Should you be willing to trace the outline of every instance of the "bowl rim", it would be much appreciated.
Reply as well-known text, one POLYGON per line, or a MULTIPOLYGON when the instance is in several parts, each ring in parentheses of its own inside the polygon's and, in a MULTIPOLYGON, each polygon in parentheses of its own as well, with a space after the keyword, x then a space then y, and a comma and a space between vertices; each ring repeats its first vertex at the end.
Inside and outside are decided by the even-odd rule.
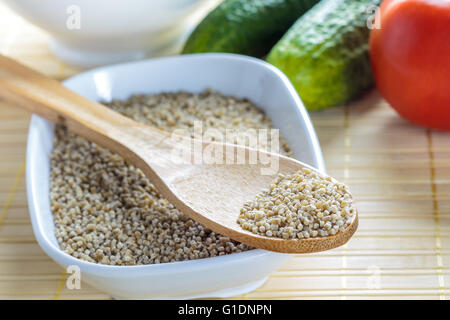
MULTIPOLYGON (((123 271, 130 271, 134 277, 138 273, 162 273, 179 271, 181 266, 184 273, 193 270, 198 271, 206 268, 210 268, 212 263, 224 266, 228 263, 232 263, 247 258, 252 258, 264 255, 271 255, 278 256, 287 254, 258 249, 252 249, 247 251, 219 256, 188 260, 155 264, 124 266, 108 265, 85 261, 74 257, 65 252, 50 240, 44 231, 43 222, 39 213, 42 209, 38 203, 36 190, 39 186, 39 181, 36 181, 36 175, 32 166, 31 156, 33 152, 33 139, 37 139, 35 132, 41 131, 36 124, 39 120, 50 124, 51 122, 34 114, 30 122, 27 141, 26 163, 27 197, 32 225, 35 236, 42 249, 57 262, 64 265, 77 265, 85 272, 100 274, 104 272, 110 273, 119 273, 124 276, 123 271)), ((255 64, 275 74, 287 89, 295 103, 297 112, 303 120, 310 143, 310 147, 317 163, 313 166, 325 173, 325 166, 323 156, 317 136, 308 114, 296 91, 290 81, 279 69, 260 59, 236 54, 220 53, 200 53, 156 58, 122 63, 94 68, 71 77, 62 82, 64 86, 69 87, 72 82, 78 81, 83 78, 91 78, 95 74, 101 72, 119 72, 132 66, 155 63, 168 60, 193 60, 204 59, 231 60, 255 64)))

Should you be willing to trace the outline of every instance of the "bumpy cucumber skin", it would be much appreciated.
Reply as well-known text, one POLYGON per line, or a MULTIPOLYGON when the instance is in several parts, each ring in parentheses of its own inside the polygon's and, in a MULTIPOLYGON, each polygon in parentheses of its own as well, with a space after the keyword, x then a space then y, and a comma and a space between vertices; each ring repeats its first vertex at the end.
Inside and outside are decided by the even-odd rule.
POLYGON ((209 13, 201 23, 197 26, 188 39, 182 53, 219 52, 238 53, 257 57, 261 57, 267 54, 273 46, 302 14, 319 2, 319 0, 226 0, 209 13))
POLYGON ((380 4, 381 0, 322 0, 295 23, 269 53, 267 61, 282 70, 290 79, 308 110, 312 111, 343 104, 354 98, 372 86, 374 82, 370 66, 369 49, 368 41, 370 32, 366 22, 374 13, 369 9, 380 4))

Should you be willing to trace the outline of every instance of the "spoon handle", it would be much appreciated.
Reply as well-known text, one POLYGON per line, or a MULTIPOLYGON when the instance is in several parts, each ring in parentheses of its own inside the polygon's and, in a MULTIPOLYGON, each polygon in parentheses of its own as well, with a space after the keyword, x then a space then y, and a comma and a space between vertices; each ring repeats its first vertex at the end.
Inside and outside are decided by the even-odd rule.
MULTIPOLYGON (((49 78, 7 57, 0 55, 0 98, 12 104, 37 114, 55 123, 64 123, 72 131, 94 142, 120 154, 124 154, 124 148, 128 149, 127 144, 142 125, 98 103, 92 101, 64 87, 57 81, 49 78)), ((154 139, 159 139, 162 133, 157 130, 146 128, 146 135, 150 133, 155 135, 154 139)))

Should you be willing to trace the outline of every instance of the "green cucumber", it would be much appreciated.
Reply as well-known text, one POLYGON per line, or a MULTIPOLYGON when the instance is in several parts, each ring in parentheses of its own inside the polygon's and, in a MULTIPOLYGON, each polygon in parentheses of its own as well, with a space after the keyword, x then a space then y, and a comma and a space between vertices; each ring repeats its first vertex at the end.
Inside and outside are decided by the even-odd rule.
POLYGON ((370 65, 368 40, 370 32, 368 22, 374 14, 374 7, 380 4, 381 0, 322 0, 298 20, 268 54, 267 61, 282 70, 290 79, 308 110, 317 110, 345 103, 354 98, 373 85, 373 78, 370 65))
POLYGON ((223 52, 243 54, 257 57, 261 57, 267 54, 272 47, 298 18, 320 0, 225 0, 207 15, 203 21, 197 26, 188 39, 182 53, 219 52, 223 52))

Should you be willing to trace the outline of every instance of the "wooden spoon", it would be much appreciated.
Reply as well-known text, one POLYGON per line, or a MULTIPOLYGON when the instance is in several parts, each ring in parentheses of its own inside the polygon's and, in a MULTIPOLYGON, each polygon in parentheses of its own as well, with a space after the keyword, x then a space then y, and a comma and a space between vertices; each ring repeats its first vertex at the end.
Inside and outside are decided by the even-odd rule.
POLYGON ((6 57, 0 55, 0 97, 13 104, 40 115, 55 123, 63 123, 72 131, 120 155, 130 163, 141 169, 166 199, 176 206, 179 210, 198 222, 216 232, 248 245, 273 251, 292 253, 306 253, 326 250, 345 244, 356 230, 358 222, 357 214, 346 230, 333 236, 296 240, 292 239, 288 240, 257 235, 244 230, 236 222, 241 208, 244 203, 255 198, 257 194, 270 185, 278 173, 291 174, 305 167, 311 170, 317 170, 305 164, 293 159, 276 154, 259 151, 240 146, 205 142, 171 134, 132 120, 100 104, 83 97, 64 87, 60 83, 45 76, 6 57), (212 146, 216 150, 225 150, 220 158, 224 164, 208 164, 204 161, 198 161, 204 155, 203 151, 212 146), (261 159, 279 164, 279 171, 271 174, 261 174, 267 166, 258 160, 256 164, 248 164, 251 157, 256 155, 261 159), (182 157, 183 152, 193 149, 192 158, 188 162, 182 157), (241 160, 247 164, 225 164, 236 163, 236 155, 241 155, 241 160))

